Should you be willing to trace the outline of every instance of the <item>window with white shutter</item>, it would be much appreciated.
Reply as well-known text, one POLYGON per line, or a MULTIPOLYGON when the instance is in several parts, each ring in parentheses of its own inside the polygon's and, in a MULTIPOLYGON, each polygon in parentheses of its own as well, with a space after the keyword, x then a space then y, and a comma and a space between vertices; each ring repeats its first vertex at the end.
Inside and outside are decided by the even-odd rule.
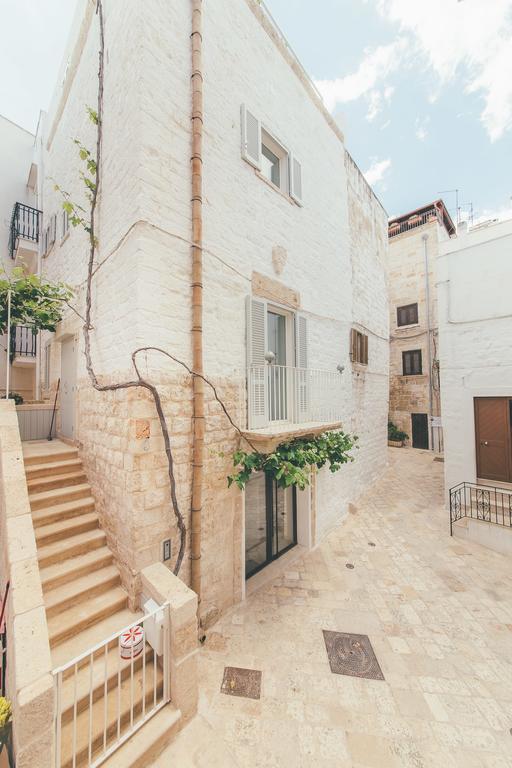
POLYGON ((291 153, 289 156, 289 165, 290 195, 297 203, 302 204, 302 171, 301 164, 291 153))
POLYGON ((295 314, 295 356, 297 369, 295 373, 296 391, 296 406, 300 420, 305 421, 309 420, 308 416, 310 393, 310 384, 308 366, 308 335, 307 320, 305 316, 301 314, 295 314))
POLYGON ((242 104, 241 111, 242 147, 242 157, 248 162, 259 170, 261 169, 261 126, 259 120, 242 104))
POLYGON ((256 428, 266 426, 268 422, 267 367, 265 356, 267 340, 267 304, 265 300, 248 296, 247 301, 247 352, 248 374, 248 395, 249 423, 252 428, 256 428))

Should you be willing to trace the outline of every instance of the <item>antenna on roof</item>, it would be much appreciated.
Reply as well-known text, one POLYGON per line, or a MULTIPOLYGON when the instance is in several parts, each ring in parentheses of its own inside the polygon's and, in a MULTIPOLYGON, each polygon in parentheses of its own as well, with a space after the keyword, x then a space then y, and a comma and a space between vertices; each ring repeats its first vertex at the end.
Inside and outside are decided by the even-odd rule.
POLYGON ((457 188, 458 189, 445 190, 440 192, 439 194, 442 194, 455 193, 456 211, 456 224, 458 225, 459 224, 461 219, 460 215, 461 211, 459 204, 459 189, 457 188))

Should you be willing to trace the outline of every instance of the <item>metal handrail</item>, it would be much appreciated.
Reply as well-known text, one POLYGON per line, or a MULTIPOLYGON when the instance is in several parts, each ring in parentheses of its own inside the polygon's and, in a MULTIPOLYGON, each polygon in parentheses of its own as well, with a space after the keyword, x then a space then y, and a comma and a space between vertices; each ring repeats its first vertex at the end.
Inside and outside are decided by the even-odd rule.
POLYGON ((52 441, 53 439, 52 433, 53 429, 54 422, 56 409, 57 399, 59 391, 60 385, 60 379, 59 377, 57 384, 57 385, 52 413, 52 415, 50 427, 48 437, 47 436, 48 441, 52 441))
POLYGON ((413 214, 407 219, 397 222, 391 222, 388 227, 388 235, 390 239, 404 232, 412 230, 425 224, 433 222, 435 220, 441 223, 439 211, 434 207, 420 214, 413 214))
POLYGON ((33 325, 17 325, 12 328, 10 340, 10 355, 11 363, 17 357, 32 358, 36 356, 37 346, 37 331, 33 325))
POLYGON ((512 529, 512 491, 501 487, 465 481, 450 488, 449 493, 450 519, 450 535, 453 535, 453 524, 459 520, 466 518, 474 519, 512 529))
POLYGON ((0 695, 5 697, 6 689, 6 672, 7 650, 6 644, 7 636, 6 628, 4 625, 4 619, 7 601, 10 585, 10 581, 7 582, 2 601, 0 616, 0 695))

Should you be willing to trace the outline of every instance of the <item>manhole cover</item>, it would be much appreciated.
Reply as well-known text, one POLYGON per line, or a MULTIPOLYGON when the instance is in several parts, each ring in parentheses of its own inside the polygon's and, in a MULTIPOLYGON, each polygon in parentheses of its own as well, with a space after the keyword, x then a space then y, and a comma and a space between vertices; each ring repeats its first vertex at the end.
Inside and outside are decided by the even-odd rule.
POLYGON ((373 542, 368 542, 368 546, 372 547, 376 547, 376 544, 373 542))
POLYGON ((349 569, 354 569, 355 566, 351 563, 346 563, 346 568, 349 569))
POLYGON ((254 699, 260 699, 261 687, 261 671, 234 667, 225 667, 223 679, 221 687, 221 692, 229 695, 249 698, 254 699))
POLYGON ((375 680, 385 680, 383 675, 368 636, 323 630, 324 639, 329 662, 332 673, 375 680))

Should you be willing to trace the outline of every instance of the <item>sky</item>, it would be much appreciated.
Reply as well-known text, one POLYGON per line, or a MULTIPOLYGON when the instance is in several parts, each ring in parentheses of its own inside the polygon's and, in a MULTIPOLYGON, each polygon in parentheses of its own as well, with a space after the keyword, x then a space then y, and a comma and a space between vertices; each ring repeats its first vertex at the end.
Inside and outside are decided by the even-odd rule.
MULTIPOLYGON (((455 188, 459 188, 460 217, 467 218, 472 203, 475 221, 495 216, 512 217, 512 0, 308 0, 267 0, 267 5, 344 132, 348 148, 391 217, 442 197, 455 218, 455 188)), ((48 108, 77 0, 0 0, 0 113, 34 132, 40 108, 48 108)))

